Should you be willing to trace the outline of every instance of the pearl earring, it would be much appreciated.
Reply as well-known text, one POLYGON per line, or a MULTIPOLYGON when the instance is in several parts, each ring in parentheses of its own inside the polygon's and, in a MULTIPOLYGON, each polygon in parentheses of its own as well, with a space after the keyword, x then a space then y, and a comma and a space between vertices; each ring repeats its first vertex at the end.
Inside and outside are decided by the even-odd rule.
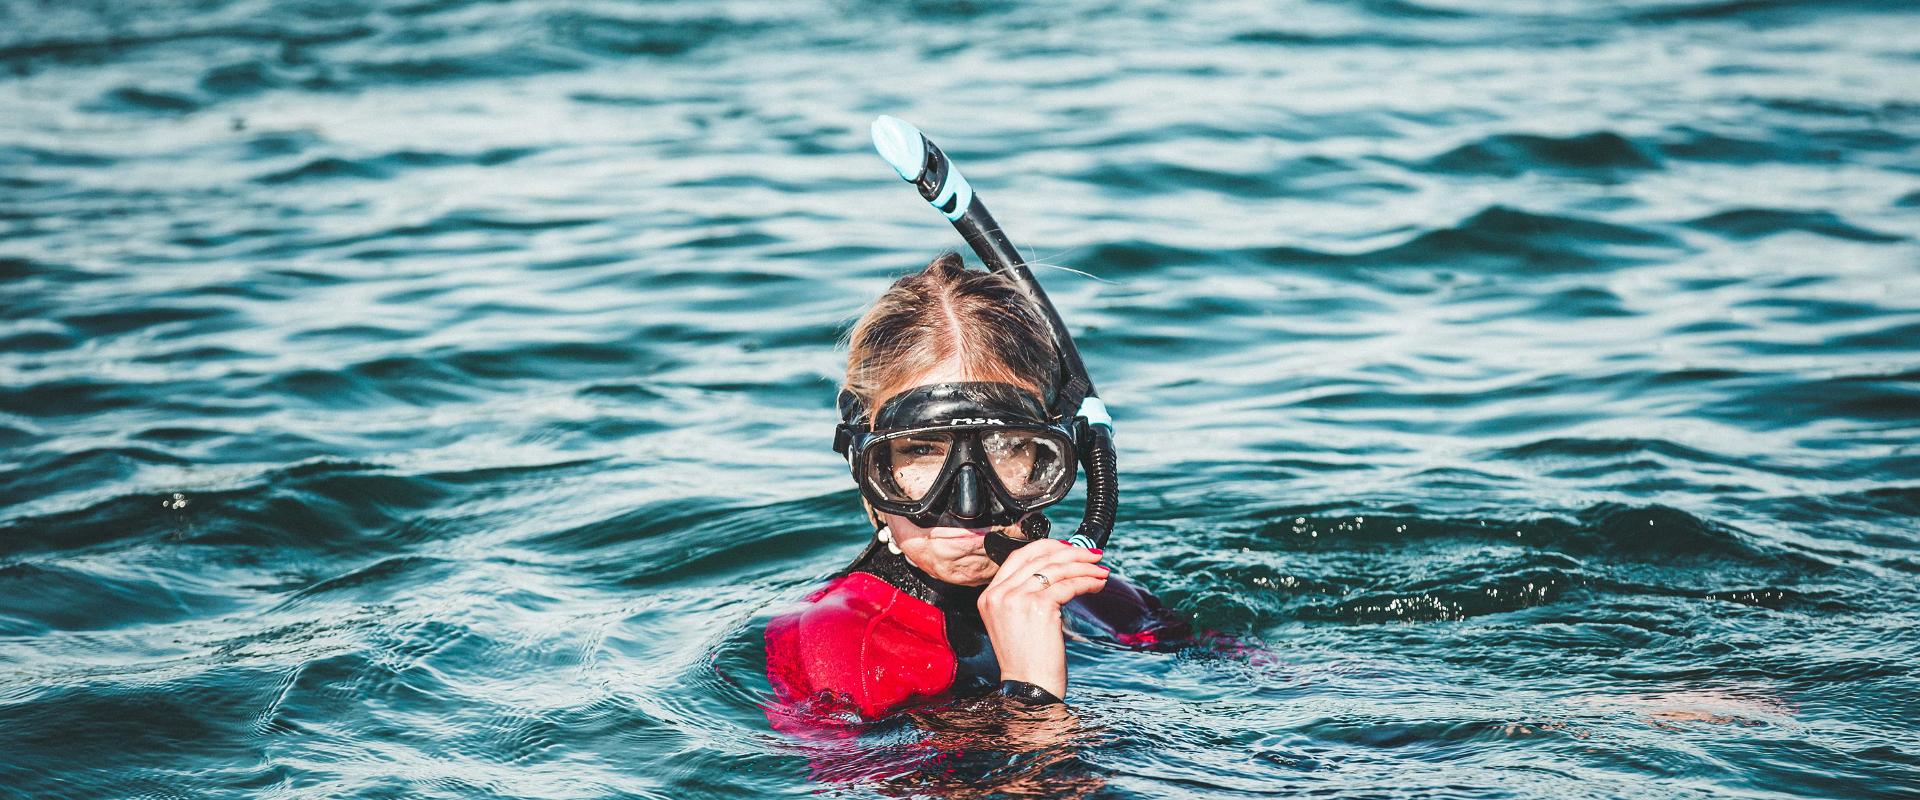
POLYGON ((887 527, 881 527, 876 535, 878 540, 886 544, 890 552, 897 555, 902 553, 898 545, 893 542, 891 530, 887 527))

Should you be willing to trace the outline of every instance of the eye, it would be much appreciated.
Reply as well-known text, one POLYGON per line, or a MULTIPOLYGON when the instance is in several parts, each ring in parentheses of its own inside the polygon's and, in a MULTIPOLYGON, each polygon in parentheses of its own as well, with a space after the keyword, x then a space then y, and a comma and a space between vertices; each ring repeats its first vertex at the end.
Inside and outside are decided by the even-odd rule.
POLYGON ((936 439, 920 438, 897 440, 890 445, 895 458, 914 460, 924 460, 943 459, 947 451, 947 442, 936 439))

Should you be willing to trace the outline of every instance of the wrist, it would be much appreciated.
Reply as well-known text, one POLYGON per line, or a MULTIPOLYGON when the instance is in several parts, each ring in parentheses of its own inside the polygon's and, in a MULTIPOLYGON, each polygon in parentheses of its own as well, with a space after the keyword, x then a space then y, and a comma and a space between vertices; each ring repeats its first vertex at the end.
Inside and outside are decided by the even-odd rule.
POLYGON ((1002 669, 1001 676, 1003 687, 1010 683, 1033 687, 1047 693, 1057 700, 1065 696, 1067 684, 1064 668, 1058 671, 1042 669, 1038 670, 1002 669))
POLYGON ((1030 707, 1039 707, 1064 704, 1059 693, 1038 685, 1017 679, 1003 679, 998 690, 1000 695, 1019 704, 1030 707))

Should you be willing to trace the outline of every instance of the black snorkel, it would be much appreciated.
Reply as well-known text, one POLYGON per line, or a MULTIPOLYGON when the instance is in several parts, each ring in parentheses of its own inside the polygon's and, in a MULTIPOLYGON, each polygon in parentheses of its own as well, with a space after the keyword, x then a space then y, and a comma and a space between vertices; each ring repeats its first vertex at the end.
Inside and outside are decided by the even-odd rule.
MULTIPOLYGON (((963 176, 937 146, 910 124, 887 115, 876 118, 871 129, 876 149, 901 178, 915 185, 922 197, 947 217, 990 271, 1002 273, 1029 295, 1048 320, 1060 358, 1062 380, 1049 411, 1058 417, 1074 419, 1081 433, 1077 456, 1087 478, 1086 505, 1081 525, 1067 541, 1080 547, 1104 548, 1114 526, 1118 493, 1117 462, 1112 439, 1112 421, 1059 314, 1023 259, 963 176)), ((1022 541, 993 532, 986 537, 986 552, 997 564, 1015 549, 1047 534, 1046 518, 1035 512, 1022 527, 1030 538, 1022 541)))

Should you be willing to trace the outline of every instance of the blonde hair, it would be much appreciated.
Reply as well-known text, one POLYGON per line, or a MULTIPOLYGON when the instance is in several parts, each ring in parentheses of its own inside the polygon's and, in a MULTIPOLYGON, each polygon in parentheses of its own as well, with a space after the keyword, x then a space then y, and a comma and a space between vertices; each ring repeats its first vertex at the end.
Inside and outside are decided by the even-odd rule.
POLYGON ((947 253, 933 259, 923 271, 898 278, 851 328, 845 386, 870 409, 949 361, 957 359, 967 379, 1010 383, 1034 389, 1049 404, 1057 387, 1058 355, 1049 324, 1027 294, 1002 274, 967 270, 959 254, 947 253))

